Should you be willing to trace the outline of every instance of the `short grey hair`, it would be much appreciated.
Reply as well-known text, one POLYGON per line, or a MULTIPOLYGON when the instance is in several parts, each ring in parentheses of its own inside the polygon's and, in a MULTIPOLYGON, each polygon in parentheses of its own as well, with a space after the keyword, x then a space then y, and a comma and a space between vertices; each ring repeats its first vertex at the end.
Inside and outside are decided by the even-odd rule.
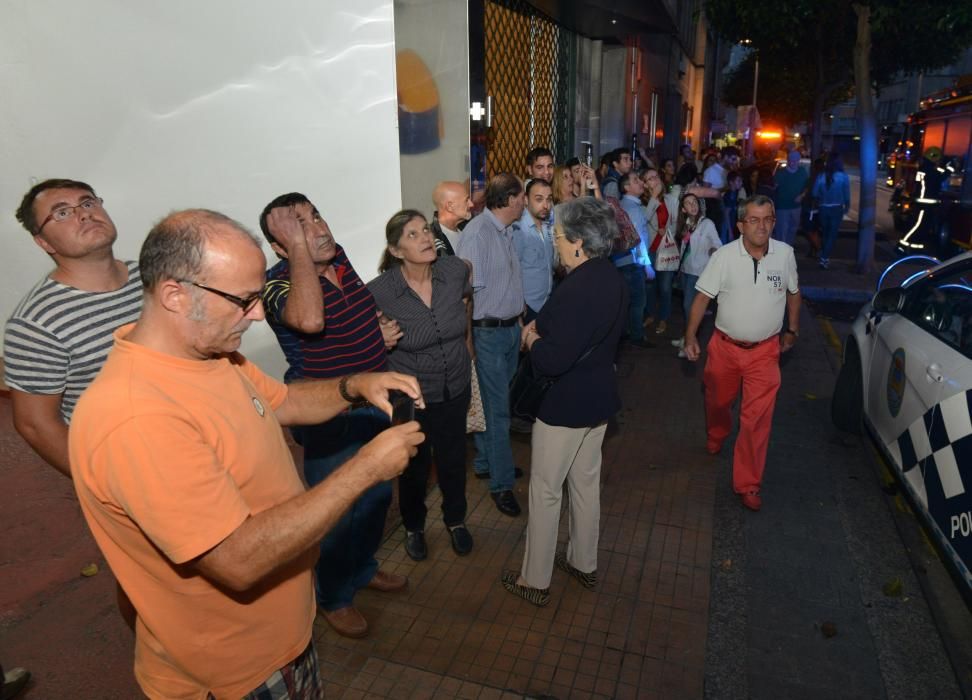
POLYGON ((750 206, 760 206, 771 205, 775 216, 775 205, 773 199, 765 195, 758 194, 739 201, 737 207, 737 220, 742 221, 748 216, 747 211, 750 206))
POLYGON ((142 246, 139 258, 140 273, 144 291, 151 292, 159 284, 167 280, 193 280, 203 271, 206 245, 210 238, 217 234, 216 226, 224 226, 234 230, 245 239, 253 243, 257 248, 261 248, 261 242, 240 223, 221 213, 205 209, 194 209, 174 212, 163 218, 152 228, 142 246))
POLYGON ((613 243, 619 234, 614 212, 610 205, 591 197, 585 196, 555 205, 554 211, 554 221, 568 241, 573 242, 582 241, 582 249, 589 258, 607 257, 611 252, 613 243))

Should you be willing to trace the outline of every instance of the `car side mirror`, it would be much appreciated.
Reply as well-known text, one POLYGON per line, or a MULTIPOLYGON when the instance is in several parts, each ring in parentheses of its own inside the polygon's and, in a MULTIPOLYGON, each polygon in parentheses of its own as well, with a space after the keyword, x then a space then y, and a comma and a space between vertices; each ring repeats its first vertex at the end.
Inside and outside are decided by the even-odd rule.
POLYGON ((898 313, 901 309, 903 305, 905 297, 904 290, 899 287, 895 287, 882 290, 876 294, 872 302, 872 306, 875 311, 883 313, 898 313))

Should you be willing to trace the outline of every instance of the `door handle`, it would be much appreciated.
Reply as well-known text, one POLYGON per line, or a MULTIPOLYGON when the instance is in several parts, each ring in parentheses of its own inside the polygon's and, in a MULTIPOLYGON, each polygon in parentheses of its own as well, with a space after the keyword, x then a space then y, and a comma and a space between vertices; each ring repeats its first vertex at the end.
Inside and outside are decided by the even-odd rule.
POLYGON ((493 98, 491 95, 487 95, 486 100, 485 112, 486 126, 488 128, 492 126, 493 114, 493 98))
POLYGON ((937 383, 943 382, 944 378, 940 367, 936 364, 930 364, 926 369, 926 374, 929 379, 937 383))

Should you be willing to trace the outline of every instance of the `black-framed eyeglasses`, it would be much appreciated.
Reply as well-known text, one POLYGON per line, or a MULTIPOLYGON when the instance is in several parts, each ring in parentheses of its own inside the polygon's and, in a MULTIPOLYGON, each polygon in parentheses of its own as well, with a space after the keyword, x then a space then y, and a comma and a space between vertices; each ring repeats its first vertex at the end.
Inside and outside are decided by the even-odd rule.
POLYGON ((79 207, 84 211, 91 211, 102 208, 103 200, 99 197, 84 197, 78 204, 61 206, 53 210, 44 220, 37 229, 38 235, 46 225, 52 221, 60 223, 72 216, 79 207))
POLYGON ((229 301, 240 308, 245 314, 252 310, 261 299, 262 293, 259 292, 244 298, 189 280, 180 280, 181 283, 188 284, 217 295, 229 301))
POLYGON ((762 224, 767 227, 771 227, 775 224, 776 220, 775 216, 771 216, 760 219, 756 217, 750 217, 742 220, 747 224, 750 226, 756 227, 762 224))

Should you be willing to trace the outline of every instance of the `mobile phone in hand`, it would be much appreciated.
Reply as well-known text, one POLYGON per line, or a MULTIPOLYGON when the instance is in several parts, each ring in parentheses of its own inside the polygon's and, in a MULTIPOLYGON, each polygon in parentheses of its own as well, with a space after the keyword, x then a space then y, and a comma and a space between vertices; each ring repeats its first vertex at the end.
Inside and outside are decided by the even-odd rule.
POLYGON ((415 420, 415 403, 414 399, 403 392, 393 390, 390 394, 390 399, 392 406, 391 426, 400 425, 415 420))

